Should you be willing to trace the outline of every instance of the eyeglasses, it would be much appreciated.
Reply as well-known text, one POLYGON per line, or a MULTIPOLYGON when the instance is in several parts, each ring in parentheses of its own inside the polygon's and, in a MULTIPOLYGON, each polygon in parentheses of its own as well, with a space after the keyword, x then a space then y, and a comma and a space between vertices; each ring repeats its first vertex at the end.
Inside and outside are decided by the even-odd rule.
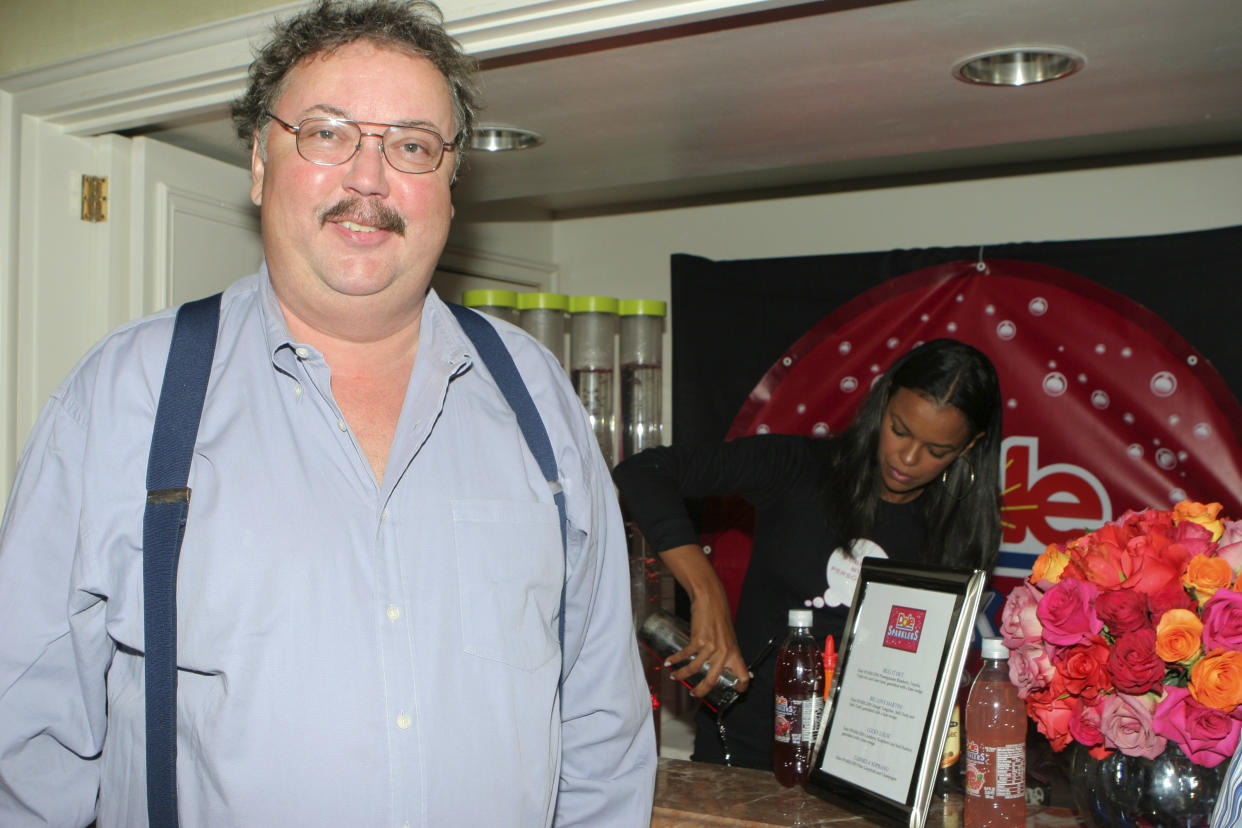
POLYGON ((455 151, 455 143, 445 142, 437 132, 426 128, 369 122, 360 122, 338 118, 318 117, 307 118, 293 125, 268 112, 268 116, 295 135, 296 148, 300 156, 314 164, 324 166, 336 166, 349 161, 360 150, 363 136, 372 136, 380 138, 381 153, 390 165, 399 172, 415 174, 430 173, 438 169, 446 151, 455 151), (366 131, 362 127, 384 128, 382 132, 366 131))

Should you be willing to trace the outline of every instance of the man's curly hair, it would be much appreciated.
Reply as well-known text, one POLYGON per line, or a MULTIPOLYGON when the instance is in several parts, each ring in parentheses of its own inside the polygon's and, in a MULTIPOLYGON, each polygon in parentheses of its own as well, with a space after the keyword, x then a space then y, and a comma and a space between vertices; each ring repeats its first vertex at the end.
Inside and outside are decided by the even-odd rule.
POLYGON ((362 40, 427 58, 436 66, 448 84, 453 104, 455 135, 444 137, 456 144, 455 171, 460 168, 476 124, 479 93, 473 77, 478 65, 443 28, 443 14, 430 0, 368 0, 359 3, 348 0, 321 0, 315 6, 275 25, 272 38, 257 54, 249 69, 250 85, 244 94, 232 103, 232 116, 239 138, 248 146, 257 139, 262 153, 271 119, 265 114, 272 110, 286 87, 290 71, 307 57, 330 53, 347 44, 362 40))

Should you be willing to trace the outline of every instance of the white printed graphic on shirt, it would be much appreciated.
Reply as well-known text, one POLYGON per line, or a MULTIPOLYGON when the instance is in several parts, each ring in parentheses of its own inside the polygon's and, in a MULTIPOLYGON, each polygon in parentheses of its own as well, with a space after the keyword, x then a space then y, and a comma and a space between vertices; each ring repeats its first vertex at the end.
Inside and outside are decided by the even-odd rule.
POLYGON ((808 599, 804 603, 807 607, 820 608, 828 606, 849 606, 854 595, 861 566, 861 559, 865 557, 888 558, 887 554, 882 547, 868 539, 858 539, 853 544, 856 555, 849 554, 842 548, 837 548, 829 558, 826 569, 826 579, 828 586, 823 595, 808 599))

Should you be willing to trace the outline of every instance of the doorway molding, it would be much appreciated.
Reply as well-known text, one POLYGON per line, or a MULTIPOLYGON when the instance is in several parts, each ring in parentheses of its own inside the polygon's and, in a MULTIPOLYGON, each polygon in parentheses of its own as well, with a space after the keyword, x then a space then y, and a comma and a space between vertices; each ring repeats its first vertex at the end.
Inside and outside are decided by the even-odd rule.
MULTIPOLYGON (((219 110, 244 91, 254 43, 262 40, 275 20, 303 8, 305 3, 287 4, 45 66, 0 76, 0 90, 11 93, 16 116, 31 115, 61 126, 68 134, 88 136, 149 126, 170 119, 219 110)), ((469 4, 445 2, 445 25, 466 51, 480 61, 540 49, 778 7, 798 5, 803 0, 553 0, 544 3, 527 0, 484 0, 469 4), (467 14, 455 16, 453 6, 467 6, 467 14)))

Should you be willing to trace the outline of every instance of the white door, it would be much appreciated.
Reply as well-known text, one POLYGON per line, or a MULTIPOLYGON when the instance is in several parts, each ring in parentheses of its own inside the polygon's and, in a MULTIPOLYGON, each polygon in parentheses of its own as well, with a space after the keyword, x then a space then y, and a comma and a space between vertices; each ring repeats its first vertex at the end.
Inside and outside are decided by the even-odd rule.
POLYGON ((263 257, 257 209, 249 199, 250 172, 244 169, 166 144, 141 137, 132 140, 133 226, 140 233, 133 238, 137 254, 132 274, 142 282, 133 286, 130 298, 140 300, 132 315, 136 316, 219 292, 240 277, 257 272, 263 257))
MULTIPOLYGON (((18 233, 16 325, 0 332, 14 368, 13 399, 3 399, 4 444, 20 447, 51 392, 93 344, 119 324, 166 306, 213 293, 260 267, 262 253, 256 209, 249 201, 249 171, 158 142, 111 135, 88 138, 67 135, 58 127, 26 115, 22 121, 18 233), (89 222, 81 218, 81 192, 83 175, 106 178, 108 213, 105 221, 89 222)), ((5 468, 0 469, 0 495, 7 495, 16 453, 6 452, 5 468)))

